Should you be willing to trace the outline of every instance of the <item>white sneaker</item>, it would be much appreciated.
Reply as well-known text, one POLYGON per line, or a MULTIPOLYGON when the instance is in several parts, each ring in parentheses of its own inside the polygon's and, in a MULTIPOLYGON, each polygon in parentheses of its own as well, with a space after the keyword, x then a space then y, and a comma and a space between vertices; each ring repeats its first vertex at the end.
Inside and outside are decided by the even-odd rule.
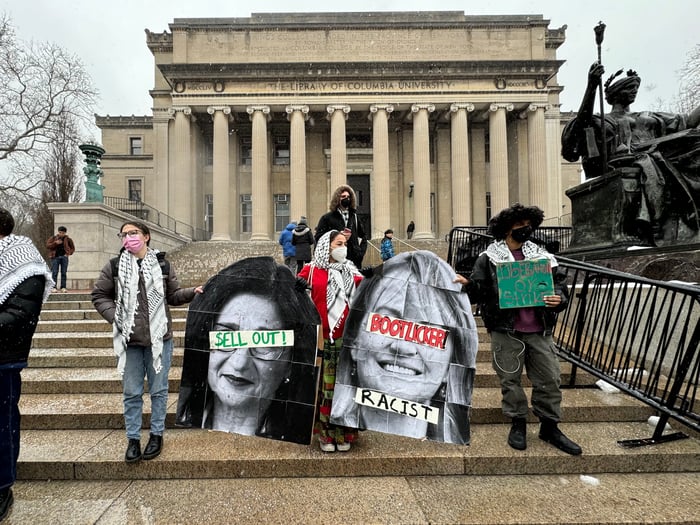
POLYGON ((319 440, 319 445, 321 450, 324 452, 335 452, 336 450, 336 444, 331 442, 332 443, 324 443, 320 441, 319 440))
POLYGON ((62 293, 66 293, 67 291, 67 289, 66 288, 62 288, 61 291, 62 293))
POLYGON ((351 448, 351 443, 349 442, 346 442, 342 443, 337 443, 336 446, 337 450, 341 452, 346 452, 350 450, 351 448))

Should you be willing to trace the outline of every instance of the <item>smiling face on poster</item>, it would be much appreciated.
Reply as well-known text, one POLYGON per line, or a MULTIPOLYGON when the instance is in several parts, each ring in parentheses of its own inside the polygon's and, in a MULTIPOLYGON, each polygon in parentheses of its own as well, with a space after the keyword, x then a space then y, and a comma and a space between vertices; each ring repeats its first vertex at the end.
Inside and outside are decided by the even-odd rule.
POLYGON ((331 419, 333 423, 407 436, 461 444, 469 443, 469 418, 478 340, 476 328, 468 298, 453 281, 455 273, 447 263, 431 252, 417 251, 401 254, 387 261, 373 277, 364 281, 357 292, 347 321, 342 351, 338 369, 331 419))
POLYGON ((228 267, 209 280, 202 295, 190 305, 185 336, 185 353, 177 416, 177 425, 198 427, 308 444, 312 436, 318 368, 315 364, 317 331, 320 320, 313 304, 305 293, 294 288, 294 278, 289 270, 267 256, 242 260, 228 267))

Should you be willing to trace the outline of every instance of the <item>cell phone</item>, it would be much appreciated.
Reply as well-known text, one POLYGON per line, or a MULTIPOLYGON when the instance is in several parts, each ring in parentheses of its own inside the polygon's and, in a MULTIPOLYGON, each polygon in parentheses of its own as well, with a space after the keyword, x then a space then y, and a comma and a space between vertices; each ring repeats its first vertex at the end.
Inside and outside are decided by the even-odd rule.
POLYGON ((346 237, 350 237, 352 232, 351 231, 349 228, 344 228, 342 232, 346 237))

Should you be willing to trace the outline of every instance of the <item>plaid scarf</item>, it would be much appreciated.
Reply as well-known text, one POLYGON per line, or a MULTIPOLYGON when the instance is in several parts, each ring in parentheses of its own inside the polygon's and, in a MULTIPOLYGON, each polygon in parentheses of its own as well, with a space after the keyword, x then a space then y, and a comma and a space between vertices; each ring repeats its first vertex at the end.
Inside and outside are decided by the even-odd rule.
POLYGON ((45 276, 45 288, 42 302, 45 302, 54 284, 51 273, 43 259, 29 238, 10 234, 0 240, 0 305, 4 303, 17 286, 30 277, 41 275, 45 276))
POLYGON ((146 255, 142 261, 140 275, 137 258, 126 250, 122 251, 118 264, 118 273, 115 321, 113 327, 113 347, 118 360, 118 371, 123 375, 126 359, 126 349, 128 341, 133 331, 135 313, 138 308, 139 277, 143 279, 148 305, 149 323, 153 366, 156 373, 160 372, 162 368, 161 360, 163 345, 163 338, 167 332, 167 317, 166 313, 162 271, 156 255, 158 250, 148 249, 146 255))

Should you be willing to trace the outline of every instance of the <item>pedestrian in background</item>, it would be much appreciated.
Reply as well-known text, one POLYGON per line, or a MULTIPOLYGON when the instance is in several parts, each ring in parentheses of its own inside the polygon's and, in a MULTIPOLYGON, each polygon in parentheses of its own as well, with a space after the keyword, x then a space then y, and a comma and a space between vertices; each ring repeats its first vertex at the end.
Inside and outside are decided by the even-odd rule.
POLYGON ((406 229, 407 235, 407 239, 411 239, 415 230, 415 224, 413 220, 411 220, 407 227, 407 231, 406 229))
POLYGON ((292 243, 296 249, 297 273, 302 269, 305 264, 311 261, 312 252, 311 248, 314 244, 314 238, 312 232, 308 226, 306 217, 302 216, 293 232, 292 243))
POLYGON ((384 233, 384 237, 382 240, 380 248, 380 255, 382 260, 385 261, 395 256, 393 242, 393 229, 387 229, 384 233))
POLYGON ((53 285, 48 266, 28 237, 13 235, 14 219, 8 210, 0 207, 0 522, 7 516, 13 503, 12 487, 16 480, 16 469, 20 448, 20 421, 19 402, 21 391, 21 370, 26 367, 32 341, 43 302, 48 296, 53 285))
POLYGON ((75 252, 75 246, 73 241, 67 234, 67 228, 64 226, 59 226, 57 230, 57 234, 52 236, 47 240, 46 245, 49 251, 49 257, 51 264, 52 278, 55 284, 54 292, 60 290, 62 292, 67 292, 67 278, 68 258, 75 252), (60 287, 58 282, 59 273, 60 269, 60 287))
POLYGON ((296 227, 296 223, 290 222, 281 233, 278 242, 283 248, 284 263, 295 276, 296 273, 296 248, 292 242, 292 233, 296 227))

